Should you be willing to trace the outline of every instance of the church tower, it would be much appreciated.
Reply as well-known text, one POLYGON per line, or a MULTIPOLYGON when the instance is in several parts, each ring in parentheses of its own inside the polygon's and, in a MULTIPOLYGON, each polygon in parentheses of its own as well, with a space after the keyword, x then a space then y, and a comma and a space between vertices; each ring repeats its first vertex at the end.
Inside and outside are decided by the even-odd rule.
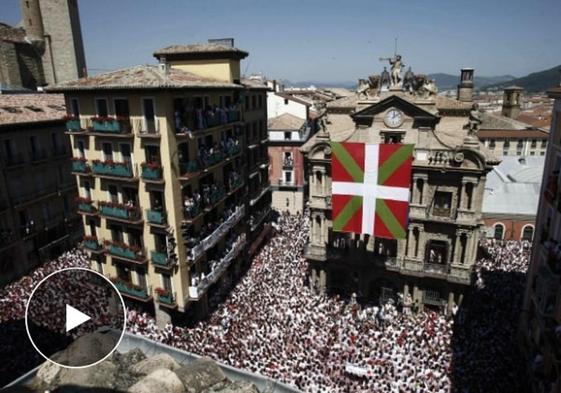
POLYGON ((77 0, 20 0, 23 22, 27 36, 35 45, 39 51, 47 84, 55 84, 63 81, 77 79, 86 75, 86 66, 77 0))

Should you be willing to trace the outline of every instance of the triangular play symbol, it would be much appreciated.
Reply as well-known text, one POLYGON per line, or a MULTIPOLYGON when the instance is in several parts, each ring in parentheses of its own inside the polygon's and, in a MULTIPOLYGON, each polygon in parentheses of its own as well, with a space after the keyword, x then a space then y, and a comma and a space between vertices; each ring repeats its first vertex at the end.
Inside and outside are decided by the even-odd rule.
POLYGON ((66 305, 66 333, 87 321, 91 319, 91 317, 83 313, 70 305, 66 305))

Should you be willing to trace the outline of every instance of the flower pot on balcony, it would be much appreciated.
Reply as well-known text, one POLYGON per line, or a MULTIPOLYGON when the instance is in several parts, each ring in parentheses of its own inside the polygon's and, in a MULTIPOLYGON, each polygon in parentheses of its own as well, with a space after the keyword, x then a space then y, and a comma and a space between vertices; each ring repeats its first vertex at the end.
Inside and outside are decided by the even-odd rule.
POLYGON ((151 254, 151 259, 154 264, 162 266, 167 266, 168 262, 167 256, 166 253, 158 251, 152 251, 151 254))
POLYGON ((114 119, 92 119, 92 126, 93 130, 97 132, 108 133, 121 133, 121 124, 118 120, 114 119))
POLYGON ((149 180, 160 180, 162 177, 162 168, 160 167, 156 167, 144 165, 142 167, 142 178, 149 180))
POLYGON ((120 177, 133 177, 132 168, 126 163, 103 162, 99 161, 94 161, 92 168, 94 174, 111 176, 120 177))
POLYGON ((85 173, 89 171, 89 168, 86 162, 84 161, 79 160, 76 160, 72 161, 72 171, 74 172, 85 173))
POLYGON ((76 132, 81 130, 80 120, 78 119, 70 119, 66 121, 66 126, 67 130, 72 132, 76 132))

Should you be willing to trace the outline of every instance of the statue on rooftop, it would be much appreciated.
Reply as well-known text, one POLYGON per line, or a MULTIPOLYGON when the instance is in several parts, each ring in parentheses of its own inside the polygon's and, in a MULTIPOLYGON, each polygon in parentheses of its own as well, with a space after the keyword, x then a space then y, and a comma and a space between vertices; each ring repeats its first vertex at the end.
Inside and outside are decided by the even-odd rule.
POLYGON ((356 92, 360 100, 361 99, 365 99, 374 98, 378 96, 379 87, 380 83, 380 75, 370 75, 367 80, 365 79, 359 79, 358 86, 356 92))
POLYGON ((477 133, 482 122, 481 112, 479 109, 478 103, 474 103, 469 113, 469 118, 468 123, 463 128, 468 130, 468 136, 473 137, 477 136, 477 133))
POLYGON ((401 55, 396 55, 392 58, 380 58, 380 62, 385 60, 389 61, 391 68, 391 87, 400 87, 402 79, 401 78, 401 74, 402 68, 406 65, 402 61, 401 55))
POLYGON ((380 86, 383 87, 389 87, 391 83, 391 78, 389 73, 386 68, 385 66, 384 69, 381 74, 380 79, 380 86))
POLYGON ((411 67, 408 67, 408 69, 405 74, 403 80, 403 84, 402 86, 404 91, 411 93, 413 92, 414 88, 414 80, 415 76, 413 72, 412 71, 411 67))

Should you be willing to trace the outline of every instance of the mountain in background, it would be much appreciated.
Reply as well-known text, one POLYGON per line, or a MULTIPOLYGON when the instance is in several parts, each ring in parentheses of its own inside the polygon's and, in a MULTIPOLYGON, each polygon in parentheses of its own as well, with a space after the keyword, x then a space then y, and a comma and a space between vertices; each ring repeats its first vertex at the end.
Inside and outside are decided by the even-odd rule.
POLYGON ((346 88, 351 90, 355 90, 357 86, 357 82, 355 81, 326 82, 324 81, 303 81, 293 82, 289 80, 282 79, 278 81, 286 87, 299 87, 303 88, 308 87, 312 85, 319 88, 339 87, 346 88))
POLYGON ((508 83, 500 82, 485 87, 486 90, 497 89, 495 90, 500 90, 507 86, 516 85, 524 88, 525 92, 542 92, 559 85, 561 65, 559 65, 550 69, 533 73, 523 77, 510 80, 508 83))
MULTIPOLYGON (((455 90, 459 82, 460 75, 454 75, 443 73, 436 73, 432 74, 428 74, 428 79, 435 79, 437 86, 440 91, 447 90, 455 90)), ((511 75, 489 76, 491 77, 483 76, 479 76, 475 75, 474 82, 476 88, 480 89, 489 85, 497 84, 507 82, 516 78, 511 75)))

